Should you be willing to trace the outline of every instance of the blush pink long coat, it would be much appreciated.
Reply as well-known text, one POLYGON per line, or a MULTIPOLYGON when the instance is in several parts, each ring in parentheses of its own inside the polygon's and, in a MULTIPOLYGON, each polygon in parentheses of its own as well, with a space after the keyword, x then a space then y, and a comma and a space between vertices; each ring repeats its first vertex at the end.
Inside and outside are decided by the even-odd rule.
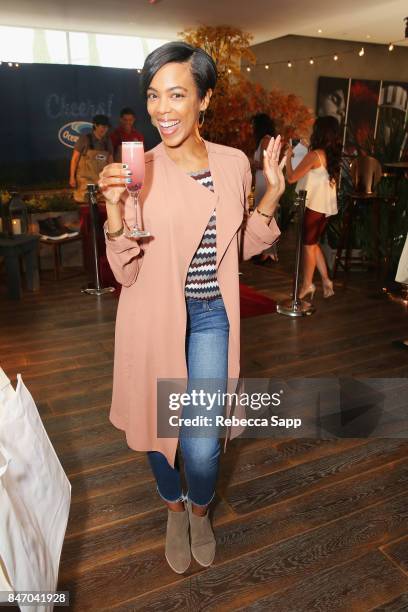
MULTIPOLYGON (((228 357, 228 378, 238 378, 240 366, 240 315, 238 267, 240 251, 243 258, 247 259, 269 247, 278 237, 280 233, 275 221, 268 226, 260 214, 245 215, 251 184, 251 172, 248 159, 241 151, 205 141, 214 185, 214 193, 191 178, 169 158, 162 143, 146 154, 146 178, 140 197, 144 227, 150 231, 153 239, 139 243, 124 236, 107 241, 107 256, 116 280, 123 285, 119 301, 116 323, 113 392, 110 419, 114 426, 125 431, 128 447, 140 451, 156 450, 162 452, 173 467, 178 442, 177 438, 158 438, 157 433, 156 384, 158 378, 187 379, 187 369, 185 352, 186 312, 184 289, 188 267, 199 244, 212 212, 216 207, 217 229, 217 275, 230 326, 228 357)), ((129 197, 124 205, 124 218, 130 227, 133 223, 132 206, 129 197)))

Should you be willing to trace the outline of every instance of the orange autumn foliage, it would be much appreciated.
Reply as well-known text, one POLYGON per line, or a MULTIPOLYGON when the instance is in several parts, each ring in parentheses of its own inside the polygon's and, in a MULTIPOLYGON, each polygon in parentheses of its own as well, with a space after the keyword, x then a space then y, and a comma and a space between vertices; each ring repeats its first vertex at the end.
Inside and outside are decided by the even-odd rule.
POLYGON ((312 112, 306 107, 298 96, 278 90, 267 91, 264 87, 249 80, 241 71, 242 59, 247 64, 254 64, 256 59, 249 46, 252 36, 238 29, 227 26, 210 27, 203 26, 195 30, 190 29, 181 34, 183 40, 194 46, 201 47, 212 56, 217 66, 218 82, 205 118, 205 122, 201 131, 204 138, 222 144, 239 148, 251 156, 255 146, 253 137, 251 117, 258 112, 268 113, 274 119, 279 133, 286 139, 292 137, 304 137, 308 135, 314 119, 312 112))
POLYGON ((250 48, 250 43, 254 37, 251 34, 242 32, 242 30, 228 26, 219 26, 215 27, 207 26, 202 26, 197 29, 188 29, 179 34, 184 41, 196 47, 200 47, 213 57, 217 67, 219 78, 222 78, 228 74, 232 78, 240 76, 240 67, 243 60, 250 64, 255 64, 256 57, 250 48))

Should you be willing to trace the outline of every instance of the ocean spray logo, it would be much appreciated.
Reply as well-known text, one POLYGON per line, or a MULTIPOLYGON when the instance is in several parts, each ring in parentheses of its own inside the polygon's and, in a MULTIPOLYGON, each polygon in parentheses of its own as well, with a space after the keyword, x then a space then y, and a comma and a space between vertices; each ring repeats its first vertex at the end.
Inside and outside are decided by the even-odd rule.
POLYGON ((61 143, 66 146, 73 149, 80 135, 84 133, 89 133, 92 128, 92 123, 84 121, 73 121, 75 122, 70 122, 61 127, 58 133, 58 138, 61 143))

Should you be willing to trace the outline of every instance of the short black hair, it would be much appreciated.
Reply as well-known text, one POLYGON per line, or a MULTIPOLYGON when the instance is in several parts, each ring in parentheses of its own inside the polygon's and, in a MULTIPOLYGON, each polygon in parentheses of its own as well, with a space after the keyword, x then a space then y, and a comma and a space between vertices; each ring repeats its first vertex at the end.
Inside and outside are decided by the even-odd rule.
POLYGON ((252 122, 254 134, 257 146, 258 146, 264 136, 268 135, 272 137, 276 137, 276 129, 274 120, 266 113, 258 113, 252 117, 252 122))
POLYGON ((120 113, 120 117, 122 117, 125 115, 131 114, 132 115, 135 117, 136 115, 134 111, 131 107, 125 107, 121 109, 120 113))
POLYGON ((92 122, 94 126, 101 125, 110 127, 110 122, 108 116, 102 114, 98 114, 93 117, 92 122))
POLYGON ((144 63, 141 76, 141 84, 142 92, 145 97, 151 82, 158 70, 168 63, 174 62, 179 63, 190 62, 192 74, 201 100, 204 98, 209 89, 214 90, 217 80, 217 70, 215 62, 210 55, 200 48, 194 47, 184 42, 178 41, 167 43, 159 47, 149 54, 144 63))

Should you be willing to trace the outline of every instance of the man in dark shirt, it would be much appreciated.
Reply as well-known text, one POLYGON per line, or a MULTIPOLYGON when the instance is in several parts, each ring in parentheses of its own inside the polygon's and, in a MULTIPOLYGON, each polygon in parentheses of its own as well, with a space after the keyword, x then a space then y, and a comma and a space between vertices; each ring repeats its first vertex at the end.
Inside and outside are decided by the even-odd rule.
POLYGON ((110 135, 114 151, 114 157, 115 161, 121 161, 121 146, 122 142, 137 141, 143 141, 144 139, 143 135, 134 128, 134 123, 136 118, 133 109, 126 107, 120 111, 120 124, 116 129, 112 131, 110 135))
POLYGON ((91 133, 81 135, 75 144, 70 166, 70 185, 74 190, 74 198, 77 202, 82 203, 86 201, 86 189, 88 183, 97 183, 100 173, 105 166, 113 161, 113 149, 111 141, 108 135, 109 125, 109 118, 104 115, 96 115, 93 119, 93 128, 91 133))

